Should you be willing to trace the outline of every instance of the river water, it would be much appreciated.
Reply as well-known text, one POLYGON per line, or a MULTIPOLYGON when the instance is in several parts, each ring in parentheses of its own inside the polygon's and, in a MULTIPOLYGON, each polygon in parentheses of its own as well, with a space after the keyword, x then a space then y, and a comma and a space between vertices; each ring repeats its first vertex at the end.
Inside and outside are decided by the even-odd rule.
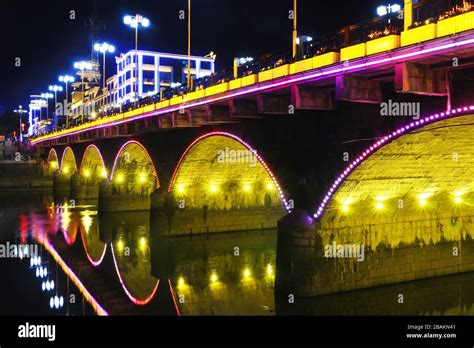
POLYGON ((111 314, 240 315, 474 315, 474 274, 470 273, 431 279, 313 298, 297 298, 293 304, 286 299, 276 297, 274 288, 276 269, 276 230, 170 237, 157 235, 153 218, 149 212, 98 214, 94 204, 63 201, 57 203, 47 194, 18 191, 0 193, 0 243, 40 244, 41 266, 32 265, 29 258, 0 258, 2 281, 0 301, 0 314, 30 314, 73 315, 94 314, 99 307, 111 314), (54 289, 43 289, 43 284, 54 282, 54 289), (404 304, 397 301, 399 294, 404 294, 404 304), (61 300, 59 307, 55 302, 56 297, 61 300))

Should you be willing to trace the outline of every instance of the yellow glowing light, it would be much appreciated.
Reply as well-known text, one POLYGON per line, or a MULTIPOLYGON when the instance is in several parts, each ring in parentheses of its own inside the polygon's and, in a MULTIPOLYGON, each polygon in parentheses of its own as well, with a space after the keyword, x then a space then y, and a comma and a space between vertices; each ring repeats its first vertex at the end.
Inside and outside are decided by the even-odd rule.
POLYGON ((69 168, 66 166, 65 166, 62 171, 64 174, 68 174, 69 172, 69 168))
POLYGON ((50 166, 53 170, 54 169, 58 168, 58 164, 57 161, 54 161, 50 162, 50 166))
POLYGON ((82 221, 86 234, 89 233, 90 228, 92 224, 92 219, 88 210, 87 209, 84 213, 83 218, 82 216, 82 221))
POLYGON ((420 199, 420 202, 421 206, 426 206, 427 202, 426 199, 420 199))
POLYGON ((183 277, 180 277, 178 281, 178 286, 182 287, 185 283, 185 282, 183 277))
POLYGON ((213 273, 210 278, 211 282, 212 283, 216 283, 218 281, 218 277, 216 273, 213 273))
POLYGON ((181 185, 178 185, 178 192, 180 193, 184 193, 184 189, 183 185, 179 184, 181 185))
POLYGON ((139 179, 141 183, 144 183, 146 180, 146 174, 142 174, 144 173, 141 174, 139 179))
POLYGON ((107 170, 105 169, 103 169, 101 174, 103 178, 107 178, 107 170))
POLYGON ((120 173, 117 177, 117 182, 121 183, 122 182, 124 181, 124 176, 121 174, 120 173))
POLYGON ((85 170, 83 174, 85 177, 90 177, 91 174, 89 170, 85 170))
POLYGON ((267 185, 267 189, 270 190, 274 189, 273 188, 273 184, 272 183, 268 183, 267 185))
POLYGON ((119 240, 117 243, 117 247, 119 251, 123 250, 124 246, 124 244, 122 240, 119 240))
POLYGON ((383 208, 383 203, 381 202, 377 202, 376 207, 379 211, 380 210, 383 208))
POLYGON ((462 202, 462 198, 460 197, 455 197, 455 202, 457 203, 461 203, 462 202))
POLYGON ((217 192, 218 190, 217 186, 213 185, 210 187, 211 192, 217 192))
POLYGON ((251 190, 251 189, 250 185, 245 185, 244 188, 245 191, 247 192, 251 190))
POLYGON ((271 264, 268 264, 267 267, 266 272, 268 276, 272 276, 273 274, 273 268, 271 264))
POLYGON ((343 203, 345 204, 343 205, 348 205, 352 204, 353 200, 352 202, 352 199, 348 198, 350 199, 346 199, 343 203))
POLYGON ((146 242, 146 238, 145 237, 141 237, 140 240, 140 245, 143 249, 146 245, 148 243, 146 242))
POLYGON ((251 274, 251 273, 250 269, 246 268, 243 273, 245 279, 246 277, 246 279, 250 278, 251 274))
POLYGON ((92 119, 95 119, 97 115, 95 112, 92 112, 90 116, 91 116, 92 119))
POLYGON ((346 212, 350 209, 349 208, 348 205, 343 205, 342 208, 343 211, 346 212))
POLYGON ((425 200, 431 195, 428 193, 422 193, 424 194, 420 194, 419 197, 421 200, 425 200))

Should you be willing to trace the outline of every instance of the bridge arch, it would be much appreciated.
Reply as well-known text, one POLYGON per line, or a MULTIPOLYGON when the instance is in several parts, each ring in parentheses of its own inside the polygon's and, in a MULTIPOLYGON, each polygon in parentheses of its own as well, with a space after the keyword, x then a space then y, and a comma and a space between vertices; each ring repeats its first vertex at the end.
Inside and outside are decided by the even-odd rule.
POLYGON ((61 173, 68 176, 73 174, 78 171, 77 170, 77 164, 74 152, 71 147, 67 146, 65 149, 62 156, 60 169, 61 173))
MULTIPOLYGON (((474 180, 473 182, 474 147, 471 140, 474 133, 474 105, 435 114, 410 123, 379 139, 354 160, 337 178, 324 197, 314 216, 320 219, 323 229, 349 231, 351 227, 390 224, 435 219, 440 224, 445 224, 442 220, 451 221, 451 225, 455 225, 458 219, 474 214, 474 180)), ((395 238, 397 242, 413 243, 416 238, 424 238, 425 243, 447 239, 459 240, 459 229, 451 230, 445 226, 443 233, 439 233, 438 227, 430 229, 437 232, 436 236, 431 232, 424 235, 413 233, 408 236, 399 235, 395 238), (452 231, 457 236, 449 236, 452 231)), ((398 231, 405 230, 399 227, 398 231)))
POLYGON ((125 143, 119 150, 115 158, 110 178, 112 185, 116 188, 126 188, 126 191, 132 193, 142 193, 145 191, 149 194, 155 190, 160 186, 159 178, 157 172, 154 162, 149 153, 143 145, 137 141, 133 140, 125 143))
POLYGON ((51 173, 57 171, 59 168, 59 161, 57 151, 53 148, 51 148, 48 154, 47 160, 48 168, 48 172, 51 173))
POLYGON ((175 169, 167 191, 179 197, 186 197, 189 204, 196 208, 205 205, 218 208, 223 208, 260 206, 279 203, 289 211, 289 206, 284 194, 275 176, 267 164, 253 148, 240 138, 230 133, 215 131, 200 136, 190 144, 181 157, 175 169))
POLYGON ((87 147, 83 155, 79 171, 81 175, 87 178, 98 178, 103 179, 108 177, 108 175, 103 157, 98 147, 92 144, 87 147))

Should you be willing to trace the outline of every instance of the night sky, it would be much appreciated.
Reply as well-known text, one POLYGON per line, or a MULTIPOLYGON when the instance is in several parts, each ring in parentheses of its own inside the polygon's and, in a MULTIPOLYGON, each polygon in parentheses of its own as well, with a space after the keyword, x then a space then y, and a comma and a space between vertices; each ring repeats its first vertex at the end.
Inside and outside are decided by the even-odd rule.
MULTIPOLYGON (((73 61, 90 58, 90 44, 85 23, 92 12, 94 0, 68 1, 60 0, 26 1, 18 0, 0 0, 0 31, 1 35, 0 74, 2 81, 0 85, 0 115, 7 108, 15 108, 20 104, 27 106, 30 94, 46 92, 49 84, 58 83, 58 76, 65 73, 74 74, 73 61), (14 66, 15 57, 20 57, 22 66, 18 68, 14 66), (69 10, 75 10, 76 20, 69 19, 69 10)), ((291 37, 292 23, 288 18, 288 11, 292 8, 293 0, 192 0, 192 54, 204 55, 213 50, 217 55, 216 70, 231 66, 235 56, 248 56, 257 57, 264 53, 280 51, 291 48, 291 37)), ((98 15, 105 25, 100 39, 116 45, 116 55, 134 48, 134 30, 124 25, 122 21, 125 14, 143 14, 151 20, 151 26, 139 32, 139 49, 187 54, 187 21, 178 19, 179 10, 187 8, 187 0, 96 0, 98 15)), ((359 22, 374 17, 377 5, 386 4, 384 0, 298 0, 299 18, 298 29, 300 34, 315 35, 334 32, 345 25, 359 22)), ((107 62, 107 77, 116 72, 114 57, 109 56, 107 62)))

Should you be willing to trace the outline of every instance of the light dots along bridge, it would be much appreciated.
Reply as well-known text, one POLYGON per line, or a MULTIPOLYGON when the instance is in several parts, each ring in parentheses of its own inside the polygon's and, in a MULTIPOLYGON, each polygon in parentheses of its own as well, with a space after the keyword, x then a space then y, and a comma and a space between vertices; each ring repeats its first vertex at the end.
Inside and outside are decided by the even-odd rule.
POLYGON ((409 212, 415 215, 444 207, 442 211, 448 214, 466 200, 469 192, 474 192, 474 185, 471 179, 472 173, 471 167, 474 160, 474 152, 471 145, 474 128, 471 124, 474 105, 436 114, 411 122, 379 140, 368 148, 350 164, 336 180, 327 192, 314 216, 323 220, 333 219, 343 225, 348 223, 348 218, 363 220, 373 218, 377 212, 377 220, 390 219, 395 215, 409 212))

